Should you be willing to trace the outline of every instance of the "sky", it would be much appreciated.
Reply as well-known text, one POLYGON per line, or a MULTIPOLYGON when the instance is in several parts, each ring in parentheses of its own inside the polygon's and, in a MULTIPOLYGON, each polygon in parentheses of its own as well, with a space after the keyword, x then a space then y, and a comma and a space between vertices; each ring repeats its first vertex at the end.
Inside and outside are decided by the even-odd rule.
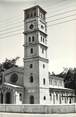
POLYGON ((46 17, 47 23, 48 45, 48 57, 49 61, 48 68, 50 72, 52 72, 59 73, 63 71, 63 68, 70 67, 76 67, 76 27, 76 1, 74 0, 0 0, 0 63, 4 61, 6 58, 11 59, 16 57, 19 56, 20 58, 17 62, 17 63, 19 66, 23 66, 24 50, 23 43, 24 45, 23 27, 24 29, 23 17, 24 19, 24 9, 26 9, 35 5, 39 5, 48 12, 46 17))

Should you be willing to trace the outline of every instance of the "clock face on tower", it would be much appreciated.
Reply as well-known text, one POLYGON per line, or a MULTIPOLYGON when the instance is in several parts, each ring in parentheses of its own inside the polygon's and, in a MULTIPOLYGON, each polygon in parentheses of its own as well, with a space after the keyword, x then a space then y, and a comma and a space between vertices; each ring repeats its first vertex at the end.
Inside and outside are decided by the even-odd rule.
POLYGON ((37 27, 37 22, 35 21, 30 21, 32 22, 27 22, 25 26, 25 31, 32 31, 36 29, 37 28, 36 25, 37 27))

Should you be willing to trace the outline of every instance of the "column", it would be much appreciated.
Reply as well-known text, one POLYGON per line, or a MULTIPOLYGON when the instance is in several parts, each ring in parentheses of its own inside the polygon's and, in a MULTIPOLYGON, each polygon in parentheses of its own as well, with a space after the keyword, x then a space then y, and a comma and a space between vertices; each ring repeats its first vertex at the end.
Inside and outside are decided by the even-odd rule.
POLYGON ((53 105, 53 91, 52 94, 52 98, 51 102, 53 105))
POLYGON ((61 91, 59 94, 59 104, 63 103, 61 101, 61 91))
POLYGON ((59 91, 58 94, 58 104, 60 104, 59 101, 59 91))
POLYGON ((7 93, 3 92, 3 104, 7 103, 6 102, 6 94, 7 93))
POLYGON ((54 91, 53 96, 53 104, 55 104, 56 99, 56 95, 54 91))
POLYGON ((13 88, 12 92, 12 96, 11 101, 12 99, 12 104, 16 104, 16 99, 15 90, 13 88))

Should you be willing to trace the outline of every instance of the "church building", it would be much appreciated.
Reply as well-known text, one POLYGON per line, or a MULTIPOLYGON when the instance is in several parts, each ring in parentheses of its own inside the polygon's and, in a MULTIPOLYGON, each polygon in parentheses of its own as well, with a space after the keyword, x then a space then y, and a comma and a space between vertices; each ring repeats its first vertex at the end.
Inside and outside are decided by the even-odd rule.
POLYGON ((64 79, 59 77, 54 76, 49 74, 48 69, 48 61, 47 52, 48 48, 47 43, 47 30, 46 15, 46 11, 39 6, 38 5, 31 8, 24 10, 24 68, 15 66, 9 69, 2 72, 1 71, 0 78, 0 103, 3 104, 61 104, 74 103, 75 101, 75 94, 74 90, 70 89, 64 87, 64 79))

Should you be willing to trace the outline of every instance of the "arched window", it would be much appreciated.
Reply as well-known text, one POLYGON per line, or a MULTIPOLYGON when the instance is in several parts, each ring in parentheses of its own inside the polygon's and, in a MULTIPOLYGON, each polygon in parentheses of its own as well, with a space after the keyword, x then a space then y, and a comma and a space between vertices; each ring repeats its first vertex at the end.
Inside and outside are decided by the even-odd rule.
POLYGON ((45 68, 45 64, 43 64, 43 68, 45 68))
POLYGON ((32 55, 33 52, 33 48, 31 48, 30 52, 32 55))
POLYGON ((42 53, 44 53, 44 48, 42 48, 42 53))
POLYGON ((44 43, 44 39, 43 37, 43 41, 44 43))
POLYGON ((71 99, 70 97, 69 103, 71 104, 71 99))
POLYGON ((45 26, 41 25, 41 29, 44 29, 44 27, 45 26))
POLYGON ((30 78, 30 82, 33 83, 33 76, 31 74, 30 78))
POLYGON ((19 95, 21 102, 22 100, 22 93, 20 93, 19 95))
POLYGON ((34 104, 34 96, 31 95, 30 98, 30 104, 34 104))
POLYGON ((42 41, 42 35, 41 37, 41 43, 42 41))
POLYGON ((46 96, 45 95, 43 99, 46 100, 46 96))
POLYGON ((31 42, 31 37, 29 37, 29 42, 31 42))
POLYGON ((43 80, 43 84, 45 85, 45 77, 43 80))
POLYGON ((34 36, 32 36, 32 40, 34 43, 34 36))

